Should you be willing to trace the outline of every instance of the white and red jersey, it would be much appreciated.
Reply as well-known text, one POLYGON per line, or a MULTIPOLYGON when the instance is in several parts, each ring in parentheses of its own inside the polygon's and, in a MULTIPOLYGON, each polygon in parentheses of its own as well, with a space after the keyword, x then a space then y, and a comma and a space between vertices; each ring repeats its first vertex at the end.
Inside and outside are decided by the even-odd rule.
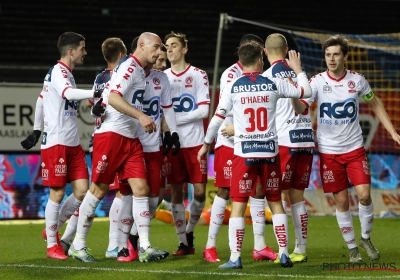
POLYGON ((172 107, 172 103, 170 93, 170 86, 167 75, 162 72, 152 68, 146 77, 146 86, 141 109, 145 114, 152 118, 156 125, 157 130, 151 134, 145 132, 142 126, 138 126, 137 130, 137 134, 142 144, 144 152, 155 152, 160 150, 161 112, 161 108, 168 108, 172 107))
MULTIPOLYGON (((198 106, 210 104, 209 85, 208 77, 206 72, 189 64, 185 70, 179 73, 176 73, 170 68, 163 71, 168 77, 171 88, 171 97, 174 110, 177 117, 181 114, 186 114, 198 108, 198 106)), ((181 148, 194 147, 202 144, 204 139, 204 130, 203 119, 180 125, 177 126, 181 145, 181 148)))
MULTIPOLYGON (((311 148, 315 147, 314 136, 310 114, 308 109, 314 100, 310 98, 300 100, 308 107, 301 115, 295 112, 291 103, 291 99, 285 98, 281 98, 277 100, 276 117, 276 125, 279 145, 294 148, 296 147, 311 148)), ((271 67, 266 70, 262 76, 286 79, 290 77, 295 85, 297 85, 297 77, 295 72, 288 65, 285 60, 278 60, 271 63, 271 67)))
MULTIPOLYGON (((272 77, 265 77, 258 73, 243 73, 243 76, 231 82, 223 89, 221 98, 215 115, 222 118, 228 112, 232 110, 235 130, 234 143, 234 154, 241 157, 246 158, 275 157, 278 153, 277 137, 275 124, 276 106, 277 100, 282 97, 287 98, 292 97, 297 98, 301 98, 303 94, 303 89, 298 89, 288 82, 284 80, 272 77)), ((305 74, 303 78, 307 81, 305 74)))
POLYGON ((76 88, 75 81, 70 68, 59 60, 58 63, 50 69, 45 77, 42 91, 40 95, 43 99, 44 121, 44 129, 41 149, 46 149, 56 145, 75 146, 79 146, 79 138, 77 120, 78 101, 69 101, 64 96, 64 92, 69 88, 76 88))
MULTIPOLYGON (((239 61, 238 61, 223 72, 220 79, 220 91, 229 83, 233 80, 234 80, 242 76, 243 71, 243 67, 239 61)), ((233 118, 229 116, 225 118, 225 119, 218 131, 217 138, 215 146, 215 149, 221 146, 222 145, 233 148, 234 146, 233 137, 227 138, 222 135, 221 130, 228 124, 232 124, 233 122, 233 118)), ((221 93, 220 96, 221 98, 221 93)))
POLYGON ((359 122, 359 102, 358 98, 366 95, 371 92, 371 87, 362 74, 346 70, 343 76, 337 79, 330 76, 328 71, 320 73, 310 79, 310 83, 312 90, 312 96, 317 102, 318 125, 317 134, 318 148, 321 153, 336 154, 347 153, 363 146, 363 142, 362 131, 359 122))
MULTIPOLYGON (((110 81, 113 69, 106 69, 96 76, 92 89, 95 90, 99 90, 103 89, 104 91, 106 84, 110 81)), ((97 127, 99 127, 102 121, 102 117, 98 117, 100 118, 95 118, 95 131, 97 127)), ((97 103, 100 98, 90 98, 89 101, 92 105, 92 106, 97 103)))
POLYGON ((129 138, 137 138, 136 131, 139 121, 126 114, 120 112, 110 105, 108 101, 110 94, 118 94, 124 98, 129 104, 136 108, 141 109, 146 84, 145 79, 145 72, 142 66, 135 56, 129 55, 121 59, 118 65, 114 70, 110 82, 106 86, 102 94, 103 98, 103 102, 106 106, 105 114, 103 122, 99 128, 97 129, 95 133, 113 132, 129 138))

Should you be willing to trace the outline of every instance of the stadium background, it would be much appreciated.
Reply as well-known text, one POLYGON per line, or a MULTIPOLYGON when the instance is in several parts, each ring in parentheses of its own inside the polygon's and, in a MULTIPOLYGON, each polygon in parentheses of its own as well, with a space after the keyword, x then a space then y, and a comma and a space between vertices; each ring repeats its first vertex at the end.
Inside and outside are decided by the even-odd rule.
MULTIPOLYGON (((335 5, 324 8, 321 4, 311 5, 298 2, 281 4, 276 2, 251 3, 244 1, 216 1, 211 7, 202 2, 170 1, 162 3, 125 1, 112 2, 108 1, 72 1, 57 3, 53 1, 38 1, 21 4, 21 1, 2 1, 0 7, 0 107, 0 219, 15 218, 42 218, 48 190, 41 185, 39 170, 40 166, 39 143, 33 152, 25 152, 19 149, 19 143, 24 137, 8 134, 14 127, 21 127, 20 121, 21 107, 8 109, 15 104, 21 105, 21 100, 32 99, 32 109, 46 73, 59 57, 56 46, 57 36, 66 31, 75 31, 85 36, 88 55, 83 66, 78 66, 74 71, 74 77, 80 87, 90 87, 97 73, 103 70, 106 65, 101 53, 100 47, 103 40, 109 37, 120 37, 129 49, 132 38, 144 31, 156 32, 161 37, 172 31, 185 33, 189 40, 188 62, 206 71, 210 80, 210 85, 218 81, 223 70, 237 60, 235 52, 240 38, 247 33, 254 33, 264 38, 277 30, 240 22, 229 23, 223 31, 217 80, 213 81, 215 54, 220 13, 269 25, 288 30, 328 33, 365 34, 392 33, 400 31, 399 10, 394 8, 397 1, 359 1, 335 2, 335 5)), ((369 155, 373 178, 373 186, 382 201, 384 210, 400 211, 400 194, 397 190, 400 176, 398 149, 383 146, 369 155)), ((101 216, 107 215, 109 204, 113 199, 110 195, 95 214, 101 216)), ((317 167, 312 176, 310 189, 321 189, 317 167)), ((288 39, 289 47, 296 49, 296 43, 287 32, 282 32, 288 39)), ((25 123, 23 129, 30 130, 32 126, 25 123)), ((377 130, 376 135, 384 134, 383 130, 377 130)), ((329 204, 329 199, 324 196, 324 201, 329 204)), ((387 100, 385 104, 390 104, 394 100, 387 100)), ((265 58, 265 67, 269 66, 265 58)), ((395 110, 398 103, 392 105, 395 110)), ((400 67, 397 62, 397 73, 400 67)), ((85 149, 88 144, 82 143, 85 149)), ((316 155, 315 164, 319 160, 316 155)), ((317 197, 322 194, 315 192, 317 197)))

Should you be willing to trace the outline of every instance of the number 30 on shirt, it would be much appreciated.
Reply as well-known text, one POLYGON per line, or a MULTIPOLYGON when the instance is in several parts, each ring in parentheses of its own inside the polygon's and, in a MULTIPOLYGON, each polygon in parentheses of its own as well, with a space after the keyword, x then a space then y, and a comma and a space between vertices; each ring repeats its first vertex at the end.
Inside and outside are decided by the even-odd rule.
POLYGON ((257 129, 259 131, 263 131, 267 130, 268 124, 267 109, 264 107, 260 107, 256 109, 252 108, 246 108, 244 111, 244 115, 248 115, 249 127, 245 128, 247 132, 253 132, 257 129))

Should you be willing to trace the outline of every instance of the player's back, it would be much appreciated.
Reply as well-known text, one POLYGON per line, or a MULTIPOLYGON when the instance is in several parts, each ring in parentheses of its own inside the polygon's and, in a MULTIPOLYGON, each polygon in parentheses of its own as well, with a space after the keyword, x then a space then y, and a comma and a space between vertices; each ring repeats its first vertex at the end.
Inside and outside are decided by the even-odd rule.
POLYGON ((44 127, 43 138, 41 148, 44 149, 51 147, 58 144, 68 146, 79 146, 79 137, 77 123, 77 116, 78 102, 67 100, 64 96, 64 92, 69 88, 77 88, 70 68, 61 62, 59 62, 49 70, 45 78, 43 89, 41 94, 43 98, 44 122, 44 127))
MULTIPOLYGON (((293 108, 291 99, 287 98, 279 98, 277 102, 276 115, 276 123, 279 146, 294 147, 313 147, 315 146, 311 120, 309 110, 307 109, 301 114, 297 114, 293 108)), ((267 69, 262 76, 273 77, 282 79, 286 79, 290 78, 295 85, 297 85, 297 77, 295 73, 286 62, 285 60, 279 60, 272 63, 270 68, 267 69)), ((311 98, 302 100, 308 107, 312 104, 313 100, 311 98)))
MULTIPOLYGON (((242 76, 243 71, 243 67, 239 61, 227 68, 222 74, 220 80, 220 93, 224 87, 229 83, 234 80, 242 76)), ((215 145, 215 149, 223 145, 229 147, 233 148, 234 146, 233 139, 224 137, 222 134, 221 130, 225 127, 226 124, 232 124, 233 122, 233 118, 229 116, 225 118, 224 123, 219 129, 217 135, 216 143, 215 145)))

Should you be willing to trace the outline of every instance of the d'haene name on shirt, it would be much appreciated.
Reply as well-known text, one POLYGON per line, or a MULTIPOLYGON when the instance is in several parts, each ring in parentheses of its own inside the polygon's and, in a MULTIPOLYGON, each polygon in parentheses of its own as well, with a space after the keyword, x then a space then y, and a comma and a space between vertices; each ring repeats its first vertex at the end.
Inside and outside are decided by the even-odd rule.
POLYGON ((245 96, 240 98, 241 102, 241 104, 252 103, 264 103, 269 102, 269 96, 245 96))

